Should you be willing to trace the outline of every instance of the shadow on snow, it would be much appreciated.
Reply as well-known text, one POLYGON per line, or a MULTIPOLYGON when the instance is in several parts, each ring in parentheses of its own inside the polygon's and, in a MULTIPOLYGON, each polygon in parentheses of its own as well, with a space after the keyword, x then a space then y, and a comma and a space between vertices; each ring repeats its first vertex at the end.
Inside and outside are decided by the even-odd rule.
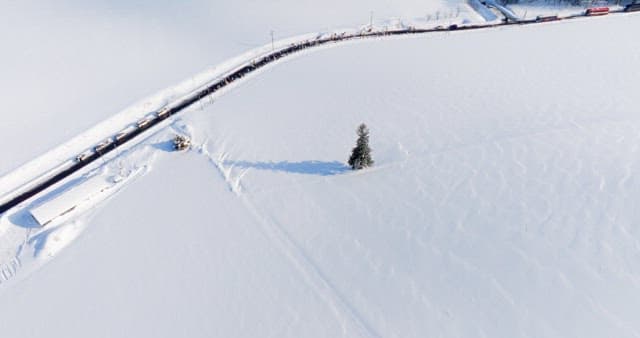
POLYGON ((237 161, 224 162, 224 165, 237 167, 239 168, 276 171, 291 173, 324 176, 329 176, 341 174, 350 170, 350 168, 344 164, 336 161, 332 162, 311 161, 295 162, 289 162, 285 161, 279 162, 259 162, 237 161))
POLYGON ((152 144, 151 146, 156 149, 166 152, 172 152, 176 151, 174 149, 173 140, 169 140, 167 141, 163 141, 156 143, 152 144))
POLYGON ((20 208, 19 211, 9 215, 8 218, 14 225, 25 228, 39 228, 41 227, 31 215, 28 211, 33 208, 45 203, 50 200, 55 198, 60 195, 63 194, 86 179, 85 177, 78 177, 80 178, 75 178, 69 181, 40 197, 20 208))

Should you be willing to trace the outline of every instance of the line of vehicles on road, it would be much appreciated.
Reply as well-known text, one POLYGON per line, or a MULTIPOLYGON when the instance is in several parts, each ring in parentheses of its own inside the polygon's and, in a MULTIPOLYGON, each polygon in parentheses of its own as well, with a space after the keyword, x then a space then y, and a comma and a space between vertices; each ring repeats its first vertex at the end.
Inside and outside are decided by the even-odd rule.
MULTIPOLYGON (((614 13, 635 12, 640 11, 640 2, 636 2, 625 5, 623 9, 612 11, 611 8, 602 6, 598 7, 592 7, 588 8, 581 14, 566 17, 562 17, 558 15, 542 15, 538 16, 533 19, 524 19, 516 21, 511 21, 505 18, 503 24, 519 24, 538 23, 556 21, 587 16, 600 16, 614 13)), ((439 30, 448 31, 457 30, 463 27, 466 28, 475 28, 488 27, 491 25, 471 25, 459 26, 456 24, 452 24, 446 27, 441 25, 436 27, 435 30, 439 30)))
MULTIPOLYGON (((134 124, 126 127, 114 136, 106 139, 92 148, 78 155, 75 159, 76 162, 82 162, 92 158, 94 156, 99 156, 136 136, 151 126, 156 119, 163 120, 167 118, 171 113, 170 108, 164 108, 156 112, 149 114, 134 124)), ((344 33, 334 33, 329 37, 323 39, 320 34, 313 42, 306 41, 297 45, 292 43, 293 48, 290 47, 283 51, 274 53, 265 57, 258 62, 254 60, 250 65, 230 75, 223 80, 223 84, 213 88, 214 91, 225 85, 241 77, 252 70, 292 52, 321 43, 328 42, 319 40, 330 40, 337 41, 355 37, 351 36, 344 33)), ((423 30, 419 30, 412 26, 399 31, 392 31, 374 32, 370 27, 356 35, 361 37, 365 35, 384 35, 405 32, 437 31, 442 30, 447 31, 457 30, 461 28, 457 24, 453 24, 446 27, 442 26, 438 26, 432 29, 423 30)), ((597 16, 606 15, 612 12, 609 7, 593 7, 585 10, 583 16, 597 16)), ((522 23, 538 22, 547 22, 561 20, 563 19, 557 15, 549 16, 537 16, 534 20, 522 21, 522 23)), ((635 2, 625 6, 622 12, 635 12, 640 11, 640 3, 635 2)), ((463 28, 479 28, 484 26, 471 25, 463 28)))
MULTIPOLYGON (((583 15, 577 15, 580 16, 598 16, 607 15, 613 12, 611 10, 609 7, 600 6, 602 7, 592 7, 586 9, 583 15)), ((640 11, 640 3, 635 3, 635 2, 625 6, 622 10, 618 10, 617 12, 635 12, 640 11)), ((557 15, 553 15, 551 16, 540 16, 536 17, 535 22, 544 22, 560 20, 563 19, 557 15)))
MULTIPOLYGON (((197 91, 180 101, 154 112, 149 113, 143 118, 128 126, 89 149, 51 170, 32 182, 26 187, 21 188, 22 192, 17 192, 15 196, 0 204, 0 214, 53 185, 142 133, 151 127, 190 106, 211 94, 252 72, 285 56, 314 46, 343 41, 376 37, 444 31, 483 29, 504 25, 514 25, 568 19, 584 16, 604 15, 610 13, 609 8, 603 7, 589 9, 580 15, 569 17, 547 16, 525 21, 494 23, 479 25, 461 25, 453 24, 446 27, 440 26, 433 28, 417 28, 410 26, 397 29, 374 30, 371 26, 352 33, 319 34, 315 38, 302 41, 269 52, 231 71, 205 88, 197 91)), ((614 12, 631 12, 640 11, 640 4, 634 3, 626 6, 623 10, 617 10, 614 12)))
MULTIPOLYGON (((609 7, 603 6, 597 7, 591 7, 586 9, 584 13, 572 16, 566 17, 567 18, 574 18, 584 16, 599 16, 606 15, 613 12, 609 7)), ((521 23, 546 22, 562 20, 564 18, 557 15, 539 15, 535 19, 527 20, 520 20, 512 23, 521 23)), ((629 4, 625 5, 622 10, 617 10, 614 12, 635 12, 640 11, 640 2, 636 2, 629 4)), ((458 29, 456 25, 453 25, 448 28, 458 29)))
POLYGON ((95 156, 100 156, 119 145, 124 143, 136 136, 151 126, 153 121, 166 119, 169 116, 170 108, 164 108, 156 112, 151 113, 139 120, 134 124, 128 126, 118 132, 115 136, 109 137, 93 147, 76 156, 75 161, 78 162, 83 162, 88 160, 95 156))

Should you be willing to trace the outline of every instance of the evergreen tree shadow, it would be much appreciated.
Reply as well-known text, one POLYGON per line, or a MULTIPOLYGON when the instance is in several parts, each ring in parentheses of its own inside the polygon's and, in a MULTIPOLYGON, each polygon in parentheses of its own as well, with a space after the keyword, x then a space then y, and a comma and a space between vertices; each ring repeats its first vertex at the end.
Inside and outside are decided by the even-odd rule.
POLYGON ((172 139, 167 141, 163 141, 151 144, 152 147, 159 150, 166 152, 172 152, 174 151, 174 147, 172 139))
POLYGON ((327 176, 339 175, 350 170, 350 168, 343 163, 337 161, 331 162, 314 161, 292 162, 285 161, 279 162, 259 162, 237 161, 225 161, 224 165, 240 168, 275 171, 299 174, 327 176))

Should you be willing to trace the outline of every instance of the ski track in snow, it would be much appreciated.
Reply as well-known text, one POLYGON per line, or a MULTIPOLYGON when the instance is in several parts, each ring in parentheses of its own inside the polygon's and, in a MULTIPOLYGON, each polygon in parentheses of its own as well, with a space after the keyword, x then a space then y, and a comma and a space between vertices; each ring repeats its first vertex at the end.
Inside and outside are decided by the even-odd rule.
MULTIPOLYGON (((616 120, 540 129, 441 149, 431 153, 408 152, 400 145, 398 149, 404 156, 399 160, 381 165, 368 173, 390 170, 394 167, 401 166, 422 168, 427 166, 435 177, 451 178, 447 165, 438 164, 437 158, 454 153, 461 154, 457 166, 460 172, 453 176, 456 180, 436 179, 442 186, 430 192, 432 196, 444 196, 438 206, 450 208, 464 194, 475 201, 472 205, 484 206, 482 199, 486 197, 486 190, 494 176, 499 180, 494 193, 506 201, 513 201, 513 205, 523 217, 521 227, 506 231, 534 237, 555 238, 560 241, 566 240, 570 246, 589 255, 591 243, 600 230, 592 226, 600 221, 593 217, 591 207, 583 207, 587 222, 580 232, 565 233, 555 216, 554 200, 539 200, 521 196, 540 194, 544 196, 554 196, 559 188, 577 192, 575 199, 580 204, 599 205, 598 199, 606 199, 609 194, 620 195, 630 188, 626 185, 635 163, 623 166, 617 175, 610 172, 606 177, 598 167, 585 167, 584 153, 572 153, 575 143, 590 139, 594 146, 600 144, 602 139, 612 139, 618 133, 630 127, 616 120), (599 182, 594 188, 600 191, 607 188, 616 189, 603 196, 593 195, 590 187, 585 187, 583 182, 593 180, 599 182), (553 183, 557 178, 545 176, 554 172, 566 178, 567 187, 556 187, 553 183), (538 152, 553 154, 550 161, 530 161, 539 156, 538 152), (487 167, 478 168, 478 163, 488 163, 487 167), (607 182, 609 178, 618 183, 614 185, 607 182), (565 135, 578 136, 577 140, 573 138, 565 135), (524 191, 534 189, 525 195, 524 191), (489 161, 489 152, 493 157, 489 161), (548 167, 550 162, 554 170, 548 167), (554 233, 560 236, 548 235, 554 233)), ((282 246, 282 250, 305 275, 313 277, 311 283, 324 294, 332 294, 331 302, 341 304, 351 319, 366 328, 364 317, 355 311, 358 307, 351 304, 341 296, 338 287, 332 284, 330 277, 322 273, 322 267, 306 254, 304 248, 294 240, 276 220, 259 213, 249 195, 236 194, 242 198, 273 241, 282 246)), ((500 279, 472 261, 452 251, 440 253, 448 256, 453 264, 478 277, 479 281, 490 286, 508 306, 525 311, 507 286, 500 279)), ((449 236, 453 238, 472 238, 477 236, 472 229, 464 229, 480 211, 471 209, 459 214, 449 236)), ((229 156, 226 151, 222 157, 209 157, 210 161, 218 168, 232 191, 237 192, 234 188, 240 185, 242 177, 252 175, 245 170, 239 176, 234 176, 234 167, 224 167, 223 163, 229 156)), ((623 331, 637 333, 629 323, 612 312, 608 312, 605 305, 591 298, 590 305, 593 312, 601 314, 623 331)), ((510 249, 523 260, 532 262, 537 275, 544 275, 543 270, 549 269, 533 256, 512 244, 510 249)), ((382 267, 356 237, 353 244, 362 251, 371 270, 381 274, 382 267)), ((426 242, 407 230, 397 229, 406 232, 406 238, 415 242, 422 248, 430 246, 437 250, 437 242, 426 242)), ((616 214, 608 211, 601 227, 610 228, 615 224, 616 214)), ((583 263, 579 265, 601 279, 604 272, 591 268, 589 264, 583 263)), ((362 205, 358 197, 345 188, 343 194, 352 198, 355 204, 362 205)), ((435 217, 445 223, 448 216, 442 214, 441 210, 434 208, 435 217)), ((558 270, 559 277, 569 289, 573 289, 562 271, 558 270)), ((638 248, 638 241, 621 227, 622 235, 633 241, 638 248)), ((638 139, 626 140, 632 149, 637 149, 638 139)), ((427 294, 418 292, 417 297, 429 303, 427 294)), ((412 205, 412 209, 425 217, 419 205, 412 205)), ((370 335, 381 335, 374 330, 366 330, 370 335)), ((456 315, 444 309, 443 316, 456 315)), ((369 209, 368 214, 373 220, 374 214, 369 209)), ((417 187, 423 187, 425 183, 417 183, 417 187)), ((479 335, 486 334, 479 328, 479 335)), ((554 333, 556 328, 548 327, 554 333)), ((424 195, 428 190, 422 189, 424 195)))
MULTIPOLYGON (((0 251, 0 284, 8 281, 16 276, 22 266, 22 258, 29 262, 40 259, 39 263, 31 264, 30 268, 36 268, 75 239, 84 228, 83 224, 76 224, 80 219, 93 212, 102 205, 104 201, 110 199, 130 183, 130 179, 146 175, 159 153, 155 150, 157 141, 166 136, 163 129, 149 135, 140 143, 124 150, 117 157, 110 159, 102 159, 99 166, 82 174, 78 180, 82 182, 89 177, 99 176, 108 177, 113 180, 125 180, 123 184, 116 184, 112 190, 97 198, 93 205, 85 206, 86 210, 82 211, 71 219, 59 225, 51 226, 42 229, 33 227, 35 222, 28 213, 27 209, 35 204, 41 203, 38 199, 28 202, 26 207, 15 210, 0 217, 0 248, 4 248, 4 251, 0 251), (20 218, 19 225, 12 218, 20 218)), ((40 197, 44 198, 57 197, 73 187, 75 181, 72 180, 40 197)))
POLYGON ((5 248, 5 250, 0 252, 0 279, 0 284, 7 281, 17 274, 18 269, 22 266, 20 256, 22 249, 29 238, 30 230, 28 229, 14 226, 7 220, 5 216, 0 217, 0 248, 5 248), (14 243, 21 243, 16 247, 14 243))
POLYGON ((242 201, 247 209, 261 226, 264 233, 280 250, 291 262, 294 267, 303 275, 307 283, 330 307, 336 316, 336 318, 342 322, 343 330, 345 337, 351 336, 347 330, 349 326, 354 332, 358 332, 360 337, 381 337, 367 321, 358 311, 341 293, 338 289, 313 261, 311 257, 306 254, 304 250, 274 219, 268 218, 259 213, 247 196, 241 196, 242 201))
POLYGON ((241 178, 251 169, 244 169, 237 176, 233 175, 233 166, 225 167, 224 162, 227 157, 225 152, 221 151, 219 156, 214 156, 207 150, 206 142, 195 150, 205 156, 225 182, 235 197, 240 199, 247 210, 260 226, 261 231, 301 274, 309 287, 327 303, 336 317, 341 323, 345 337, 350 336, 349 330, 356 332, 362 337, 381 337, 359 313, 355 307, 344 297, 338 289, 313 261, 313 260, 305 251, 287 232, 276 220, 260 213, 248 196, 242 193, 242 188, 241 178))
MULTIPOLYGON (((635 155, 639 142, 638 138, 619 137, 618 135, 639 135, 636 127, 616 118, 575 121, 556 119, 546 125, 533 123, 531 127, 489 137, 472 140, 456 134, 455 129, 441 131, 447 133, 449 143, 435 149, 410 151, 401 143, 397 143, 397 150, 402 155, 372 169, 368 173, 393 170, 403 167, 428 168, 440 186, 432 190, 426 200, 438 199, 440 208, 433 208, 438 223, 448 223, 447 209, 460 207, 462 212, 457 216, 448 238, 474 238, 479 241, 485 241, 484 237, 478 237, 474 229, 465 229, 475 219, 488 217, 486 208, 496 208, 482 201, 487 197, 487 187, 495 188, 488 200, 501 200, 508 204, 521 216, 522 220, 500 235, 517 235, 526 238, 541 238, 551 246, 556 246, 552 241, 566 242, 569 248, 585 255, 582 259, 575 252, 570 257, 597 279, 604 279, 604 267, 594 268, 583 260, 598 254, 590 250, 594 241, 603 230, 594 225, 601 223, 601 228, 611 232, 614 226, 620 227, 621 235, 639 246, 638 241, 623 225, 616 225, 616 210, 607 211, 604 219, 596 219, 592 207, 598 205, 606 209, 608 195, 624 197, 638 160, 627 158, 624 165, 616 170, 600 166, 589 158, 588 148, 601 146, 614 138, 621 148, 630 148, 635 155), (587 224, 571 233, 561 227, 566 220, 558 219, 558 202, 565 203, 559 191, 574 191, 577 204, 569 207, 582 209, 582 212, 567 212, 575 218, 584 217, 587 224), (455 176, 449 172, 453 165, 439 160, 458 153, 455 176), (468 196, 471 204, 480 208, 468 210, 459 204, 461 196, 468 196), (594 186, 584 184, 593 181, 598 183, 594 186), (590 145, 583 148, 576 146, 583 143, 590 145), (594 189, 605 194, 594 194, 594 189)), ((291 259, 294 265, 307 276, 313 276, 312 284, 324 294, 332 294, 332 303, 339 303, 346 313, 359 308, 340 296, 339 288, 331 283, 331 275, 322 274, 322 265, 317 264, 307 255, 303 246, 296 242, 276 220, 258 212, 249 195, 242 195, 236 187, 241 186, 243 177, 250 177, 253 173, 246 170, 237 175, 233 166, 225 167, 224 163, 235 151, 222 151, 222 156, 209 156, 210 160, 218 169, 232 191, 245 200, 247 206, 273 239, 291 259)), ((453 251, 440 252, 453 264, 478 277, 478 281, 489 286, 507 306, 519 312, 526 312, 508 285, 476 262, 453 251)), ((510 243, 511 251, 525 261, 531 262, 535 276, 557 275, 568 290, 576 290, 561 270, 547 272, 550 268, 526 251, 510 243)), ((637 333, 632 325, 596 299, 589 299, 591 311, 600 314, 623 332, 637 333)), ((355 247, 360 249, 371 270, 381 274, 383 268, 361 242, 354 238, 355 247)), ((397 228, 406 232, 406 238, 424 248, 428 246, 439 252, 438 243, 422 239, 409 230, 397 228)), ((348 315, 355 322, 366 323, 365 317, 356 311, 348 315)), ((417 297, 429 304, 428 294, 413 286, 417 297)), ((357 196, 345 188, 343 194, 351 197, 354 204, 363 205, 357 196)), ((441 315, 445 317, 456 316, 455 312, 443 309, 441 315)), ((420 205, 412 205, 412 209, 425 218, 420 205)), ((543 323, 549 331, 559 335, 563 332, 543 323)), ((427 196, 424 182, 418 182, 416 186, 427 196)), ((296 185, 297 178, 293 177, 287 182, 289 188, 296 185)), ((374 330, 364 330, 372 335, 383 335, 374 330)), ((478 335, 490 335, 478 328, 478 335)), ((252 190, 253 186, 248 185, 241 191, 252 190)), ((376 214, 368 210, 369 217, 373 219, 376 214)))

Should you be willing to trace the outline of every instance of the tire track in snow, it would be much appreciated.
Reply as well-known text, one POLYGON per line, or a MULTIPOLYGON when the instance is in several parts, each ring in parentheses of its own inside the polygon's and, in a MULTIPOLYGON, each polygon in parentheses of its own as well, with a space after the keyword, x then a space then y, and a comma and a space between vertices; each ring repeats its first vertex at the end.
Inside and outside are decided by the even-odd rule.
POLYGON ((382 337, 375 330, 357 310, 341 293, 338 289, 304 250, 288 233, 279 223, 272 218, 268 219, 258 211, 251 201, 245 196, 239 196, 244 205, 247 209, 261 226, 264 233, 292 263, 295 268, 300 271, 308 285, 330 306, 334 313, 338 318, 343 320, 343 331, 347 331, 345 325, 347 321, 351 322, 352 329, 362 337, 382 337))
POLYGON ((0 219, 0 244, 5 243, 20 243, 17 247, 0 245, 0 248, 6 248, 5 252, 0 252, 0 285, 7 281, 16 275, 22 264, 20 257, 23 248, 30 234, 30 230, 13 225, 4 217, 0 219))
POLYGON ((10 263, 0 266, 0 285, 7 281, 17 274, 18 270, 21 266, 21 262, 19 258, 17 256, 12 259, 11 259, 10 263))
POLYGON ((271 218, 267 218, 259 212, 255 206, 246 196, 241 194, 242 188, 241 179, 250 169, 244 169, 237 178, 232 175, 233 167, 225 168, 223 163, 227 153, 223 152, 216 159, 206 148, 205 143, 197 149, 198 153, 204 155, 227 184, 231 192, 235 194, 259 225, 265 235, 292 264, 301 274, 307 284, 320 298, 324 300, 331 309, 336 317, 341 321, 342 328, 345 333, 349 327, 363 337, 382 337, 375 330, 357 310, 341 293, 328 277, 324 275, 320 268, 296 241, 286 231, 278 222, 271 218))

